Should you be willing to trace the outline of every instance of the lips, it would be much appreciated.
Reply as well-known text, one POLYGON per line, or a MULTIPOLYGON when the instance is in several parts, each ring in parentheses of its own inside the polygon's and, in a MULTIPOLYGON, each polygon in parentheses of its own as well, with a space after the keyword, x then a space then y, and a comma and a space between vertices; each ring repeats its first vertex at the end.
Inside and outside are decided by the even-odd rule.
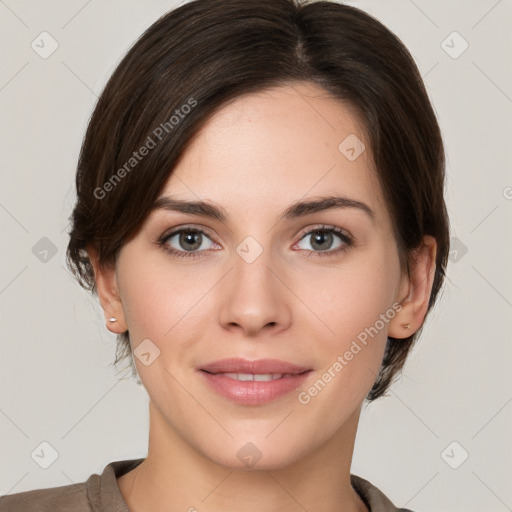
POLYGON ((232 358, 218 361, 205 365, 198 369, 208 385, 219 394, 240 405, 262 405, 294 391, 306 380, 311 373, 311 369, 283 361, 272 359, 266 359, 255 361, 251 361, 243 359, 232 358))
POLYGON ((203 366, 200 369, 209 373, 218 374, 218 373, 231 374, 237 374, 266 375, 271 374, 288 375, 296 375, 312 369, 311 368, 299 366, 291 363, 275 359, 262 359, 254 361, 238 358, 231 358, 213 362, 203 366))
POLYGON ((229 373, 220 372, 212 375, 219 375, 236 380, 243 381, 248 381, 267 382, 273 380, 279 379, 285 377, 287 378, 297 374, 290 373, 286 374, 279 373, 275 374, 263 374, 229 373))

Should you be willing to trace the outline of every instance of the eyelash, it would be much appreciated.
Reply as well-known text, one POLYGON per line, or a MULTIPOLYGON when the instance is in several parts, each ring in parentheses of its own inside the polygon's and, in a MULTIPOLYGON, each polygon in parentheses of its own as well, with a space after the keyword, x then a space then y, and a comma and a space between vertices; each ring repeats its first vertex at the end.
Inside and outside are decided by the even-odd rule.
MULTIPOLYGON (((299 242, 304 238, 317 232, 332 233, 337 235, 341 238, 343 245, 337 249, 324 251, 304 250, 309 256, 318 257, 325 257, 330 256, 344 252, 349 248, 353 246, 354 242, 353 238, 347 234, 344 230, 333 226, 325 225, 321 225, 306 232, 300 237, 299 242)), ((207 251, 187 251, 172 249, 167 245, 167 241, 174 236, 183 232, 197 234, 197 233, 208 236, 210 238, 207 232, 197 228, 193 227, 184 226, 170 233, 162 235, 156 242, 158 246, 171 255, 171 257, 192 259, 206 257, 200 254, 207 251)))

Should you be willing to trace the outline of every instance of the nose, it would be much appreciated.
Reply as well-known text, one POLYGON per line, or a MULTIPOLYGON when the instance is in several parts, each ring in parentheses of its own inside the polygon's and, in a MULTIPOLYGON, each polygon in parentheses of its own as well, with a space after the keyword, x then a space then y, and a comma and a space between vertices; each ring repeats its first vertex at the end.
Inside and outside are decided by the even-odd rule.
POLYGON ((272 263, 264 250, 256 260, 249 263, 237 254, 233 258, 233 267, 226 277, 219 291, 221 295, 220 302, 219 320, 223 328, 233 331, 237 330, 246 337, 257 337, 263 331, 268 331, 268 335, 288 328, 291 318, 290 300, 293 295, 285 284, 287 280, 284 270, 272 263))

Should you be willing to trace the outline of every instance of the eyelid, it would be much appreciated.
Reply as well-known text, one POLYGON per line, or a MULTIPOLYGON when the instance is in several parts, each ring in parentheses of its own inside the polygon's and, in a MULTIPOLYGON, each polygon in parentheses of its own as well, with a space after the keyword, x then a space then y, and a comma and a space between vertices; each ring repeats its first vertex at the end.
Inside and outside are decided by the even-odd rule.
POLYGON ((351 232, 344 228, 338 226, 320 223, 320 224, 308 227, 303 230, 299 231, 299 235, 295 235, 299 238, 299 242, 305 235, 311 234, 311 232, 324 230, 329 231, 329 230, 338 231, 342 232, 346 237, 354 242, 355 238, 351 233, 351 232))
MULTIPOLYGON (((306 235, 316 230, 337 230, 342 231, 345 236, 353 241, 356 239, 347 229, 332 225, 319 223, 319 224, 307 227, 299 231, 299 233, 294 236, 299 241, 306 235)), ((173 227, 166 231, 160 236, 157 238, 162 239, 167 238, 183 230, 187 230, 202 232, 212 238, 216 238, 212 231, 208 228, 204 226, 199 226, 191 224, 186 224, 173 227)))
POLYGON ((189 224, 182 225, 176 226, 165 231, 162 235, 157 238, 160 240, 165 239, 175 235, 183 231, 193 231, 198 232, 202 234, 205 234, 214 241, 215 236, 212 232, 208 227, 200 226, 189 224))
MULTIPOLYGON (((332 250, 320 251, 301 249, 301 252, 318 256, 327 256, 336 254, 347 249, 355 244, 356 238, 347 230, 337 226, 322 223, 302 229, 294 238, 298 238, 292 247, 294 247, 301 242, 304 237, 311 235, 316 231, 324 231, 333 233, 342 239, 343 247, 332 250)), ((210 229, 204 226, 187 224, 173 227, 166 231, 162 235, 158 237, 155 243, 171 254, 178 257, 182 256, 191 258, 200 257, 207 257, 200 253, 208 253, 210 250, 192 251, 186 251, 167 247, 167 240, 172 237, 184 231, 191 231, 206 235, 214 244, 221 245, 215 239, 210 229)))

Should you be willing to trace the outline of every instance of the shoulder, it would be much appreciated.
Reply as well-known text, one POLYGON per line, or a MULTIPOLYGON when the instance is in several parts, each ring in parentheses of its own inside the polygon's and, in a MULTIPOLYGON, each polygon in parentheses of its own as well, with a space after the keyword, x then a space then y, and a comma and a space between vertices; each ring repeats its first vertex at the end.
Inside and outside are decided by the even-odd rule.
POLYGON ((85 483, 80 483, 50 488, 38 489, 0 496, 0 512, 48 512, 52 511, 67 512, 89 512, 94 509, 91 508, 86 492, 85 483))
POLYGON ((356 490, 371 512, 413 512, 412 510, 404 508, 397 508, 385 494, 371 483, 363 478, 355 475, 350 475, 351 483, 354 489, 356 490))
POLYGON ((134 468, 145 459, 140 458, 110 462, 105 466, 101 475, 94 472, 85 482, 50 488, 32 490, 0 496, 0 512, 98 512, 105 511, 128 512, 128 508, 125 503, 117 485, 117 478, 128 471, 134 468))

